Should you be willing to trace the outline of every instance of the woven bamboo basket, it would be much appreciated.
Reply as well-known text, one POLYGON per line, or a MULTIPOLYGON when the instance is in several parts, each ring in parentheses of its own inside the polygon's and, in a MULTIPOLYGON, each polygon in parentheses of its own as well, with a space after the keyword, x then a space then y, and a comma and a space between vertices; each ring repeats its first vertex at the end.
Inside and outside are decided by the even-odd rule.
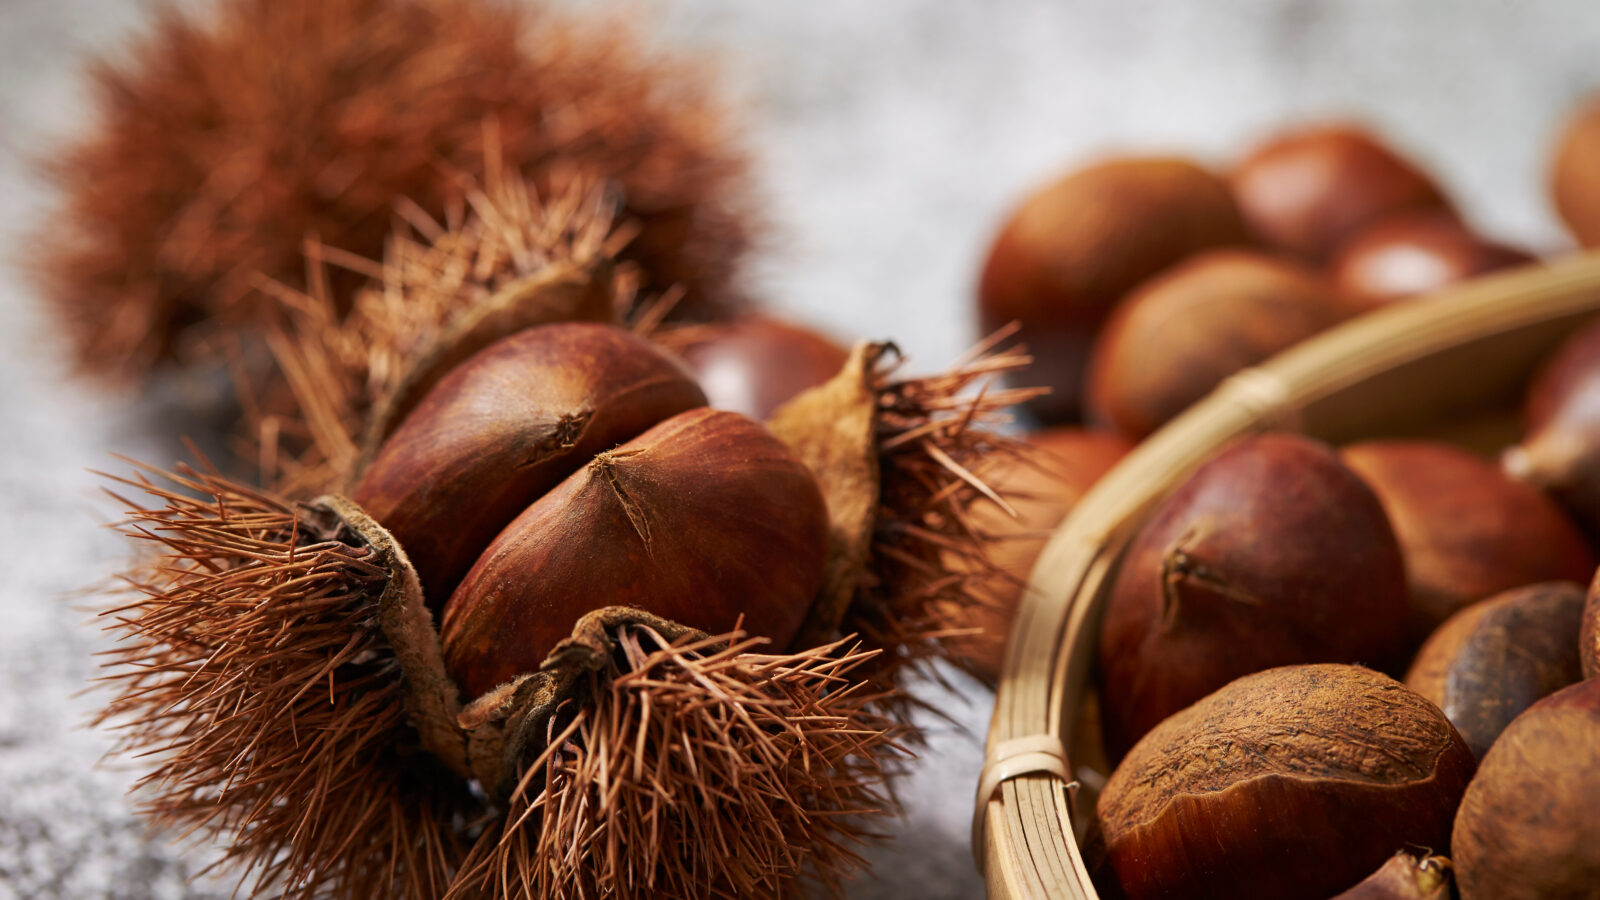
POLYGON ((991 898, 1097 898, 1078 844, 1094 811, 1095 788, 1107 773, 1085 723, 1091 661, 1102 608, 1119 555, 1153 505, 1224 444, 1252 432, 1289 429, 1335 443, 1366 437, 1429 435, 1487 449, 1516 437, 1516 405, 1532 370, 1563 338, 1600 310, 1600 252, 1474 280, 1428 299, 1399 304, 1358 318, 1232 377, 1206 398, 1142 443, 1083 497, 1041 554, 1013 631, 996 699, 974 818, 973 844, 991 898))

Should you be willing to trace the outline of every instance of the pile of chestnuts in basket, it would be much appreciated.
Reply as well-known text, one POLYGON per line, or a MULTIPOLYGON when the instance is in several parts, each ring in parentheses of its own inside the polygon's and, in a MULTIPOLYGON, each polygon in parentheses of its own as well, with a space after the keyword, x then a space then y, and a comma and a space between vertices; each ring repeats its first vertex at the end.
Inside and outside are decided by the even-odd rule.
MULTIPOLYGON (((1124 551, 1108 592, 1085 721, 1098 733, 1079 805, 1094 809, 1083 850, 1101 897, 1435 898, 1600 897, 1600 343, 1600 322, 1571 335, 1532 377, 1511 440, 1373 439, 1339 447, 1277 432, 1240 439, 1204 464, 1152 511, 1124 551)), ((1011 579, 988 613, 1004 630, 1049 530, 1122 454, 1237 372, 1348 318, 1502 268, 1537 262, 1533 253, 1492 240, 1470 224, 1423 167, 1364 127, 1342 124, 1302 128, 1267 140, 1223 175, 1178 158, 1115 158, 1076 171, 1027 198, 996 236, 978 287, 983 325, 1015 319, 1042 362, 1033 377, 1055 391, 1032 404, 1034 453, 994 477, 1025 499, 1016 518, 992 520, 1011 579)), ((1555 152, 1550 179, 1556 208, 1580 245, 1600 244, 1600 99, 1573 117, 1555 152)), ((997 678, 1004 641, 969 651, 997 678)))

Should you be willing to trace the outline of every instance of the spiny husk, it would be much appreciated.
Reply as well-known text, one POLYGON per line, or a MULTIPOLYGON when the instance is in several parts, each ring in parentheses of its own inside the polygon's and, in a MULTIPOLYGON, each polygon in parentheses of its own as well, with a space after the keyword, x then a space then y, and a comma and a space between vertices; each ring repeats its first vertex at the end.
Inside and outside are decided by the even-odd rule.
POLYGON ((872 654, 842 641, 793 654, 755 653, 760 642, 737 634, 672 642, 646 627, 623 627, 616 635, 616 651, 606 671, 590 673, 589 702, 574 704, 549 721, 547 747, 526 769, 506 813, 475 847, 450 898, 698 897, 773 898, 789 896, 805 878, 835 890, 842 875, 862 862, 853 848, 865 838, 863 818, 887 811, 883 783, 900 751, 894 742, 897 726, 872 709, 880 699, 851 676, 872 654))
POLYGON ((830 574, 830 585, 845 592, 830 603, 826 594, 814 612, 833 617, 808 624, 807 635, 829 630, 861 634, 866 645, 882 652, 871 668, 882 684, 899 684, 901 671, 936 658, 947 657, 941 642, 952 633, 948 622, 963 619, 962 611, 986 603, 988 581, 1008 577, 988 560, 989 535, 973 523, 967 511, 976 503, 994 503, 1009 511, 1006 500, 980 477, 988 462, 1018 452, 1016 442, 991 428, 1008 421, 1007 408, 1042 393, 1036 389, 987 390, 991 379, 1025 368, 1031 360, 1020 348, 1000 349, 1015 331, 1004 328, 941 374, 903 378, 893 345, 862 345, 837 379, 801 395, 776 412, 770 425, 812 466, 829 497, 836 541, 850 545, 833 555, 851 560, 853 567, 844 578, 830 574), (864 503, 841 523, 829 485, 864 503))
POLYGON ((129 581, 138 598, 106 613, 120 642, 106 660, 114 696, 98 720, 120 732, 118 751, 158 761, 138 783, 145 811, 157 825, 201 834, 227 847, 222 863, 290 898, 394 896, 430 900, 443 894, 466 851, 467 826, 488 811, 466 786, 425 753, 407 722, 407 699, 397 663, 377 622, 377 598, 390 573, 341 529, 319 527, 283 501, 209 474, 186 469, 172 473, 118 480, 155 498, 151 506, 129 500, 125 533, 158 546, 156 560, 129 581))
MULTIPOLYGON (((626 251, 655 291, 682 283, 688 293, 678 312, 707 317, 740 304, 735 269, 752 233, 745 162, 731 146, 726 112, 714 97, 703 60, 670 59, 648 50, 638 28, 621 13, 588 21, 538 4, 481 0, 218 0, 203 16, 168 7, 121 62, 102 62, 92 71, 99 112, 90 131, 51 157, 48 169, 63 192, 62 204, 39 230, 36 273, 74 341, 82 369, 108 375, 140 374, 163 360, 214 359, 237 339, 276 314, 271 296, 253 289, 257 273, 302 288, 302 245, 308 237, 368 259, 380 255, 400 197, 440 219, 458 190, 457 173, 482 174, 485 122, 497 125, 506 166, 549 189, 574 165, 612 183, 642 234, 626 251)), ((344 312, 349 290, 336 288, 344 312)))
POLYGON ((419 619, 387 605, 393 599, 425 611, 403 553, 352 504, 336 496, 297 506, 210 474, 146 470, 122 481, 157 499, 153 507, 129 501, 128 534, 157 543, 161 555, 130 583, 141 597, 108 613, 122 642, 107 661, 115 696, 99 720, 121 730, 120 752, 156 757, 158 767, 141 781, 147 812, 157 824, 199 832, 226 847, 223 864, 242 870, 240 880, 296 898, 440 897, 783 896, 808 879, 832 886, 860 861, 851 847, 865 837, 863 818, 888 811, 882 787, 899 760, 898 727, 877 710, 885 700, 852 675, 875 654, 843 641, 789 654, 762 653, 741 633, 707 636, 626 608, 603 609, 584 617, 539 673, 527 675, 491 704, 441 705, 422 695, 447 677, 436 654, 406 653, 436 636, 415 634, 419 619), (439 736, 439 708, 455 716, 454 734, 439 736), (501 789, 505 754, 523 775, 501 789), (476 789, 442 763, 478 773, 476 789))
POLYGON ((392 235, 382 264, 313 244, 311 271, 317 274, 325 260, 372 277, 370 286, 356 294, 350 312, 342 316, 325 278, 314 278, 306 292, 264 281, 260 289, 275 292, 286 314, 284 322, 268 329, 268 341, 289 396, 261 392, 249 372, 236 377, 245 421, 244 455, 257 461, 263 481, 291 496, 344 488, 386 432, 426 386, 418 371, 437 376, 425 362, 460 357, 520 328, 556 320, 613 321, 636 297, 636 270, 612 261, 636 230, 616 222, 616 202, 600 183, 576 173, 548 200, 515 173, 507 173, 491 160, 482 188, 464 183, 465 209, 444 226, 413 212, 412 227, 392 235))

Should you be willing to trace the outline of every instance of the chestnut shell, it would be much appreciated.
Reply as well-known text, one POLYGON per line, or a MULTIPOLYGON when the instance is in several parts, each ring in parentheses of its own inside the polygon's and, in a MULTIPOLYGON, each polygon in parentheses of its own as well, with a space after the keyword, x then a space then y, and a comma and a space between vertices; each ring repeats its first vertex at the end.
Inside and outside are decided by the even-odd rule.
POLYGON ((1227 377, 1343 320, 1349 311, 1345 302, 1319 275, 1295 263, 1246 250, 1214 250, 1193 256, 1148 281, 1119 303, 1094 344, 1088 375, 1086 406, 1091 420, 1112 426, 1129 437, 1141 439, 1202 398, 1227 377))
POLYGON ((1565 341, 1535 375, 1526 397, 1524 411, 1527 432, 1522 442, 1502 455, 1502 467, 1515 478, 1550 492, 1586 524, 1592 535, 1600 535, 1600 319, 1587 324, 1565 341))
POLYGON ((1106 161, 1071 173, 1034 193, 1012 214, 993 243, 982 271, 978 293, 981 328, 986 334, 1015 320, 1036 361, 1028 374, 1029 384, 1051 387, 1052 393, 1029 406, 1047 424, 1069 421, 1077 416, 1084 369, 1092 337, 1115 302, 1140 282, 1191 254, 1207 248, 1246 243, 1247 232, 1225 184, 1213 174, 1186 160, 1167 158, 1125 158, 1106 161))
POLYGON ((1587 581, 1597 565, 1581 533, 1554 502, 1536 490, 1508 477, 1486 459, 1452 445, 1422 441, 1371 441, 1349 445, 1341 452, 1344 462, 1374 488, 1398 536, 1404 554, 1413 610, 1408 628, 1418 643, 1445 619, 1466 605, 1512 588, 1548 581, 1587 581))
POLYGON ((762 425, 738 414, 701 408, 678 414, 613 450, 604 451, 526 509, 486 549, 446 604, 441 632, 446 667, 469 696, 477 696, 519 674, 534 672, 583 613, 602 606, 633 606, 707 633, 726 632, 743 619, 744 630, 783 648, 795 637, 822 582, 828 527, 824 500, 811 471, 762 425))
POLYGON ((1573 113, 1557 143, 1550 174, 1551 192, 1558 213, 1579 243, 1586 247, 1600 246, 1600 95, 1590 98, 1573 113))
POLYGON ((1483 273, 1534 261, 1535 257, 1523 250, 1497 243, 1476 234, 1456 217, 1433 209, 1392 214, 1365 228, 1341 246, 1330 265, 1331 278, 1338 289, 1361 304, 1372 307, 1429 293, 1483 273))
POLYGON ((1596 575, 1589 588, 1582 615, 1580 631, 1580 661, 1582 677, 1588 679, 1600 677, 1600 571, 1596 575))
POLYGON ((806 389, 820 385, 839 373, 848 358, 848 350, 816 331, 766 316, 747 316, 731 322, 694 326, 684 330, 689 336, 677 348, 678 353, 696 375, 712 407, 736 412, 765 421, 778 407, 806 389))
POLYGON ((1161 723, 1138 743, 1110 778, 1097 806, 1112 866, 1129 900, 1161 897, 1236 898, 1245 884, 1254 900, 1320 900, 1362 881, 1395 852, 1408 846, 1446 847, 1454 810, 1475 768, 1471 753, 1436 707, 1389 677, 1358 666, 1326 664, 1276 668, 1240 678, 1161 723))
POLYGON ((1099 639, 1100 687, 1108 750, 1115 758, 1163 719, 1239 677, 1274 666, 1318 662, 1358 662, 1381 667, 1396 666, 1406 646, 1404 569, 1398 544, 1376 496, 1326 445, 1299 435, 1271 434, 1242 439, 1202 466, 1155 510, 1128 547, 1112 585, 1099 639))
POLYGON ((1506 726, 1520 713, 1541 698, 1578 680, 1581 676, 1577 641, 1585 596, 1584 588, 1573 582, 1554 582, 1513 589, 1469 606, 1452 616, 1426 640, 1406 676, 1406 684, 1440 707, 1479 760, 1506 726))
POLYGON ((589 323, 561 323, 527 329, 493 343, 442 378, 388 438, 353 490, 352 498, 396 537, 417 571, 430 606, 437 612, 485 547, 532 502, 600 452, 636 436, 662 420, 705 403, 705 397, 691 375, 678 362, 643 339, 616 327, 589 323))
POLYGON ((1361 228, 1390 213, 1408 209, 1450 210, 1450 203, 1428 175, 1364 129, 1348 123, 1305 128, 1282 134, 1263 144, 1237 166, 1229 179, 1241 212, 1253 231, 1269 245, 1316 262, 1325 261, 1338 246, 1361 228))
POLYGON ((1591 898, 1600 894, 1600 679, 1587 679, 1541 700, 1517 717, 1490 749, 1462 799, 1452 835, 1452 853, 1461 900, 1547 900, 1551 898, 1591 898))

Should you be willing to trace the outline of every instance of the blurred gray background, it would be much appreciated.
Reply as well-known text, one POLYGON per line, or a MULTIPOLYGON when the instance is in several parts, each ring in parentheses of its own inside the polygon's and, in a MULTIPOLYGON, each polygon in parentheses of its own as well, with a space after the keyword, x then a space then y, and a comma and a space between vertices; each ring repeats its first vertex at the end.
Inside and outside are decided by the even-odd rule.
MULTIPOLYGON (((724 57, 730 90, 748 108, 749 136, 777 234, 757 268, 759 292, 771 305, 846 338, 892 337, 926 368, 943 364, 972 341, 971 288, 990 235, 1024 189, 1073 165, 1115 150, 1181 152, 1223 166, 1276 126, 1332 116, 1362 117, 1433 168, 1469 216, 1487 233, 1549 253, 1567 246, 1544 196, 1544 162, 1558 121, 1583 92, 1600 87, 1600 5, 1591 0, 1347 0, 1212 0, 1205 2, 1000 0, 740 2, 736 0, 655 0, 647 6, 666 43, 724 57)), ((51 326, 11 263, 45 206, 26 162, 79 124, 86 110, 78 74, 86 54, 111 52, 148 17, 150 6, 136 0, 0 0, 0 246, 8 258, 0 270, 0 898, 206 898, 227 896, 233 885, 187 881, 208 854, 145 835, 122 794, 132 776, 120 760, 96 767, 109 742, 83 726, 95 698, 76 696, 94 674, 93 652, 103 649, 82 591, 119 568, 128 550, 101 525, 113 513, 87 468, 119 469, 112 452, 166 465, 179 460, 186 396, 176 389, 154 399, 110 394, 68 381, 51 326)), ((890 827, 896 840, 869 852, 875 867, 847 886, 850 898, 979 897, 983 885, 969 858, 967 829, 991 695, 956 676, 951 692, 929 685, 923 696, 953 721, 928 723, 934 735, 914 775, 901 787, 909 812, 890 827)))

